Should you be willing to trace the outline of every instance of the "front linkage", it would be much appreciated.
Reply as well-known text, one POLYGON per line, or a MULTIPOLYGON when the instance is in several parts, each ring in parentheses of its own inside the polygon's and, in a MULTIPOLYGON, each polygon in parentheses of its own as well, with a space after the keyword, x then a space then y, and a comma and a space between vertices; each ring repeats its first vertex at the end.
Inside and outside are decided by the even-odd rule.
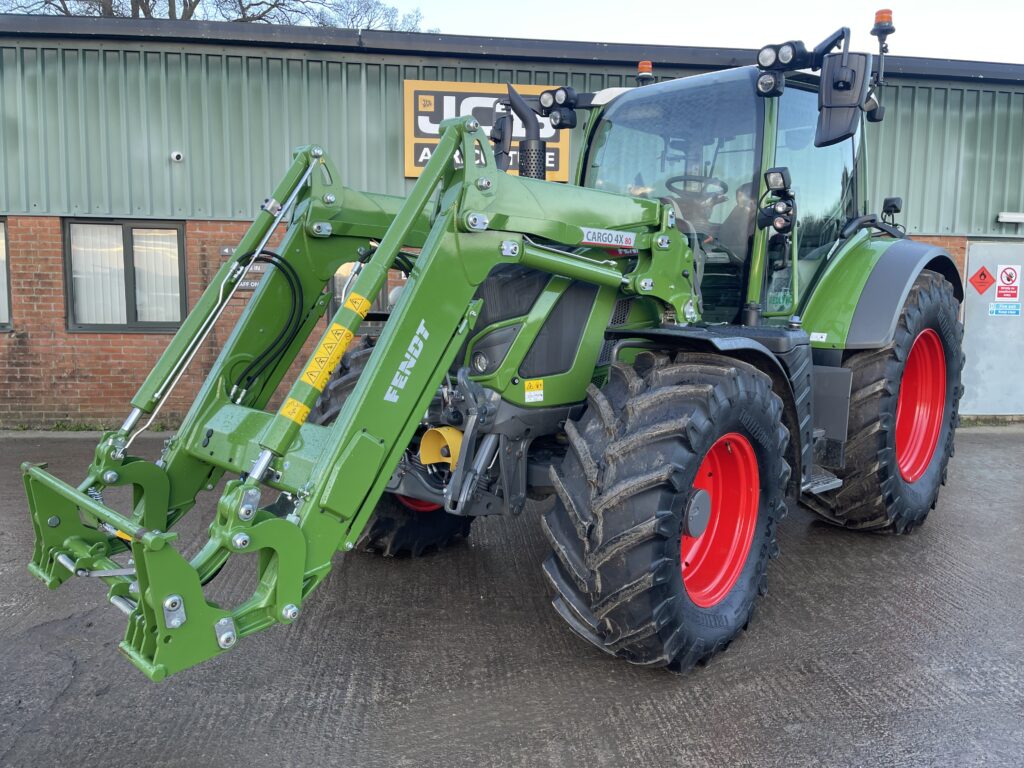
POLYGON ((224 264, 131 402, 133 410, 120 429, 104 434, 85 479, 76 489, 31 463, 22 466, 36 540, 30 571, 54 589, 74 575, 96 576, 108 584, 108 599, 130 617, 121 649, 150 679, 158 680, 230 649, 241 636, 298 618, 304 598, 328 575, 333 553, 352 549, 481 308, 473 293, 494 265, 514 263, 659 299, 681 319, 699 318, 692 253, 665 206, 653 202, 510 176, 498 170, 491 149, 474 119, 447 120, 437 149, 407 200, 355 192, 340 185, 338 171, 318 147, 303 148, 239 245, 236 257, 224 264), (150 424, 256 258, 271 260, 275 267, 251 299, 182 424, 155 463, 128 454, 134 438, 150 424), (397 257, 414 262, 408 283, 359 382, 336 421, 326 428, 305 421, 386 279, 397 257), (328 305, 327 282, 345 262, 355 262, 353 286, 275 414, 263 410, 328 305), (258 584, 251 597, 231 609, 207 601, 202 588, 235 553, 258 553, 258 584), (225 473, 236 477, 226 483, 204 547, 190 560, 178 552, 173 525, 194 506, 197 493, 213 489, 225 473), (629 233, 637 254, 632 272, 588 245, 595 227, 629 233), (127 514, 108 508, 101 499, 105 487, 132 485, 134 508, 127 514), (289 333, 267 343, 290 299, 293 307, 289 333), (288 212, 291 221, 277 253, 265 250, 271 236, 288 212), (483 161, 456 169, 455 154, 483 161), (265 490, 281 496, 274 504, 262 505, 265 490), (569 247, 565 250, 534 244, 532 238, 569 247), (112 559, 130 550, 128 564, 112 559), (421 248, 417 257, 402 249, 421 248))

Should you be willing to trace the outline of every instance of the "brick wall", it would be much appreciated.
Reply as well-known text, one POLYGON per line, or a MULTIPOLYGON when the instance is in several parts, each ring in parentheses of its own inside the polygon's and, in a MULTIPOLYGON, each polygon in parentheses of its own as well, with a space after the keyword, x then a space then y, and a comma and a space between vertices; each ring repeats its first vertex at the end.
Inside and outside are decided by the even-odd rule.
MULTIPOLYGON (((64 292, 62 228, 60 217, 11 216, 6 219, 13 331, 0 333, 0 428, 49 427, 59 424, 108 428, 117 426, 130 409, 129 401, 171 338, 171 334, 68 332, 64 292)), ((249 225, 245 222, 188 221, 185 228, 185 259, 187 278, 188 306, 192 308, 222 262, 221 247, 237 244, 249 225)), ((250 294, 242 292, 236 296, 160 414, 157 421, 173 426, 181 421, 250 294)), ((964 237, 917 236, 913 239, 940 245, 951 254, 963 274, 968 240, 964 237)), ((318 334, 314 335, 284 381, 294 381, 318 334)))
POLYGON ((924 235, 913 235, 912 239, 918 241, 936 245, 946 250, 955 262, 962 277, 965 277, 967 248, 969 240, 966 236, 924 235))
MULTIPOLYGON (((170 340, 171 333, 125 333, 67 332, 61 218, 12 216, 6 219, 11 293, 12 331, 0 332, 0 428, 49 427, 59 424, 105 428, 118 426, 130 409, 129 401, 170 340)), ((246 222, 188 221, 185 230, 185 261, 189 309, 193 306, 225 258, 219 252, 223 246, 236 244, 248 228, 246 222)), ((251 293, 238 293, 156 420, 170 426, 181 421, 251 293)))

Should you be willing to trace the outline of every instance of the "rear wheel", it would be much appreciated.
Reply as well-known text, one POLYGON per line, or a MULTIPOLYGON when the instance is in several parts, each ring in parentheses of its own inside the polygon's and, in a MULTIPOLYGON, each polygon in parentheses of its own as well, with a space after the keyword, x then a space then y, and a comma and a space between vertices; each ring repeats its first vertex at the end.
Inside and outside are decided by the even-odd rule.
POLYGON ((959 307, 949 282, 936 273, 925 271, 917 278, 902 309, 893 343, 882 349, 854 353, 843 364, 852 371, 853 379, 844 469, 837 473, 844 485, 836 491, 804 498, 807 506, 831 522, 848 528, 904 533, 923 523, 936 502, 941 485, 945 484, 948 460, 953 453, 964 358, 961 345, 963 329, 958 319, 959 307))
MULTIPOLYGON (((448 514, 439 505, 427 501, 385 492, 381 498, 358 543, 359 547, 382 553, 386 556, 415 556, 444 547, 468 536, 473 518, 448 514)), ((335 420, 353 389, 373 350, 372 344, 365 338, 345 354, 340 365, 312 411, 309 422, 326 426, 335 420)))
POLYGON ((552 472, 557 501, 541 522, 554 551, 543 567, 554 590, 554 607, 579 635, 607 652, 636 663, 685 670, 723 650, 748 623, 757 595, 766 593, 768 560, 777 555, 776 523, 785 513, 784 491, 791 471, 784 458, 789 435, 782 424, 782 402, 772 391, 770 378, 747 364, 713 355, 681 355, 674 359, 643 352, 634 367, 614 363, 605 389, 589 388, 587 409, 580 421, 566 424, 570 447, 561 468, 552 472))

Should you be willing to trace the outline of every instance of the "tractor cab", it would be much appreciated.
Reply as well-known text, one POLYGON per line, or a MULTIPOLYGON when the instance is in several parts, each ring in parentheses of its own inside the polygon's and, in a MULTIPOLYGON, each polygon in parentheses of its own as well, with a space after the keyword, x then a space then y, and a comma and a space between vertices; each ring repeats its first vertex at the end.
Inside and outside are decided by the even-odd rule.
POLYGON ((677 227, 687 236, 700 266, 704 321, 715 323, 738 323, 745 307, 755 305, 759 316, 786 318, 801 311, 801 287, 812 285, 851 222, 877 223, 857 210, 862 176, 861 116, 877 122, 884 113, 873 90, 883 83, 885 39, 894 29, 876 16, 875 34, 881 43, 876 72, 870 55, 849 52, 849 29, 840 29, 809 52, 798 40, 767 46, 758 52, 757 65, 651 84, 649 62, 642 62, 641 88, 612 90, 576 100, 594 112, 578 177, 581 186, 664 202, 673 208, 677 227), (771 188, 768 173, 786 182, 783 188, 771 188))

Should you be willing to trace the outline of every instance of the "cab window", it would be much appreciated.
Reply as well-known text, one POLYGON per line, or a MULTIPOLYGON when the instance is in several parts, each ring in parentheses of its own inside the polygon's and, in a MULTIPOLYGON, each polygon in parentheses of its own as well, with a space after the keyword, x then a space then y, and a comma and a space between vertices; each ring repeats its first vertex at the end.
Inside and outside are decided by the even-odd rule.
POLYGON ((752 69, 675 80, 634 90, 615 99, 598 120, 585 166, 583 185, 606 191, 674 203, 681 229, 693 234, 710 263, 741 264, 748 259, 754 220, 757 170, 760 158, 760 132, 763 104, 754 94, 752 69))
POLYGON ((780 101, 775 165, 789 168, 797 203, 799 258, 804 260, 823 256, 822 249, 826 250, 838 239, 839 233, 847 221, 856 215, 855 164, 859 135, 831 146, 820 148, 814 146, 815 129, 818 116, 817 93, 796 87, 787 87, 780 101))

